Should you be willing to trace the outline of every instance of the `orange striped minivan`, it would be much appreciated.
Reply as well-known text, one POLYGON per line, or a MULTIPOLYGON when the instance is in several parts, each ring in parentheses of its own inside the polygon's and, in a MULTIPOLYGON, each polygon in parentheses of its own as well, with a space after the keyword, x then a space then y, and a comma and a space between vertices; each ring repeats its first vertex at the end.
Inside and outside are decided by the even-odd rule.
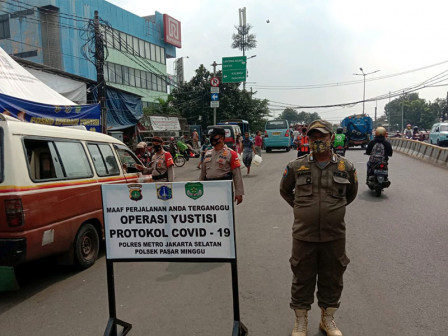
POLYGON ((58 255, 63 263, 75 264, 82 268, 90 267, 97 259, 103 236, 103 222, 101 192, 101 183, 123 183, 142 182, 140 174, 134 166, 141 163, 131 150, 120 141, 108 135, 76 129, 34 124, 20 121, 14 118, 0 114, 0 266, 15 266, 24 262, 52 255, 58 255))

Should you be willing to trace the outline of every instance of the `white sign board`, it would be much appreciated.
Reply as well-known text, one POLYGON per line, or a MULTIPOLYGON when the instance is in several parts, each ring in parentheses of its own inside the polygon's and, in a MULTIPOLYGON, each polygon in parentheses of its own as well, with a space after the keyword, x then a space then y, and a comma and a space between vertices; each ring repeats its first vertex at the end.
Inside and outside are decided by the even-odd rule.
POLYGON ((174 117, 173 117, 172 117, 150 116, 151 126, 154 131, 179 130, 181 130, 180 124, 178 118, 174 117))
POLYGON ((210 107, 214 108, 217 107, 215 108, 219 107, 219 101, 210 101, 210 107))
POLYGON ((114 184, 102 185, 102 192, 107 259, 168 259, 172 258, 199 259, 236 259, 233 214, 232 185, 231 181, 201 181, 199 182, 149 183, 135 184, 114 184))

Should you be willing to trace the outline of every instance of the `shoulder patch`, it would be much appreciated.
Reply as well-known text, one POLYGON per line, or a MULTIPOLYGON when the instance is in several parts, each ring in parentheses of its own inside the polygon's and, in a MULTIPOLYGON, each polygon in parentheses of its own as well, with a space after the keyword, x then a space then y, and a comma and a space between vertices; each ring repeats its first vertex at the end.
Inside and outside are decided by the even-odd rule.
POLYGON ((288 174, 289 171, 288 166, 286 166, 284 171, 283 174, 283 178, 286 178, 288 174))

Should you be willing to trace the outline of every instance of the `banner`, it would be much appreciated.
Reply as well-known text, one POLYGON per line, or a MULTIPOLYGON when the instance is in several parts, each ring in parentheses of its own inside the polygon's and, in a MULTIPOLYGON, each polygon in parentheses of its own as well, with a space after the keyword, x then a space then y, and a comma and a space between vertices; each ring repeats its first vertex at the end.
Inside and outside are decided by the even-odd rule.
POLYGON ((236 259, 233 216, 232 181, 201 181, 199 182, 149 183, 141 184, 102 184, 102 191, 104 222, 106 242, 106 259, 167 259, 171 258, 200 259, 236 259))
POLYGON ((150 116, 151 126, 154 131, 180 131, 181 129, 180 124, 178 118, 174 117, 166 117, 154 116, 150 116))
POLYGON ((0 94, 0 113, 13 116, 21 120, 33 123, 57 126, 71 126, 82 125, 91 131, 101 132, 100 112, 100 108, 99 104, 85 105, 61 105, 57 106, 33 102, 2 94, 0 94))

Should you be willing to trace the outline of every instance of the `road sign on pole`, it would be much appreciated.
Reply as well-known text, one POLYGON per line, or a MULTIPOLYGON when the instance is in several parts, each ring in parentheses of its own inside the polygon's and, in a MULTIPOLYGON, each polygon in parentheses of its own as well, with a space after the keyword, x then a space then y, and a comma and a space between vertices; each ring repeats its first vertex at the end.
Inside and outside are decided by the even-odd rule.
POLYGON ((210 83, 212 87, 218 87, 220 83, 219 79, 217 77, 213 77, 210 79, 210 83))
POLYGON ((219 106, 219 101, 210 101, 210 107, 213 108, 218 108, 219 106))
POLYGON ((246 77, 247 69, 246 71, 247 60, 246 56, 239 56, 235 57, 222 57, 222 70, 223 74, 222 83, 229 83, 246 82, 246 77))

